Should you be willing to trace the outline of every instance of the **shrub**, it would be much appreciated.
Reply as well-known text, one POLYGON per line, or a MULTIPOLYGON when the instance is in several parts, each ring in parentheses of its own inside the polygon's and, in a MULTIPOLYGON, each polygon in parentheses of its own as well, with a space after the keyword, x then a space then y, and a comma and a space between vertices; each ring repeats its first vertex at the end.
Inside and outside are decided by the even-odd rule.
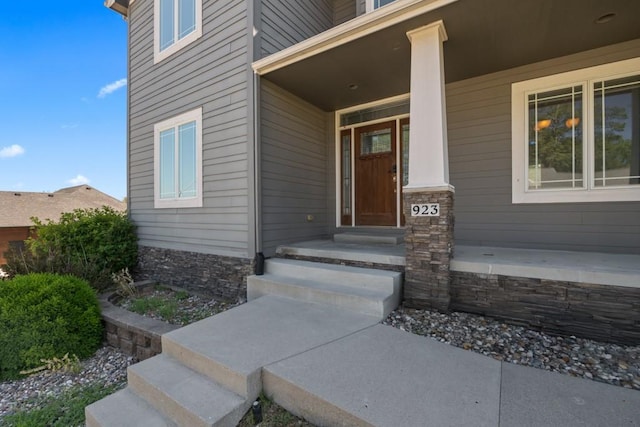
POLYGON ((43 362, 67 354, 85 358, 93 354, 102 343, 102 327, 99 304, 95 292, 86 281, 76 277, 45 273, 35 273, 16 277, 0 284, 0 363, 0 380, 18 377, 21 371, 41 366, 43 362))
POLYGON ((125 214, 105 206, 98 209, 78 209, 71 212, 62 214, 58 222, 49 220, 45 223, 37 218, 32 218, 35 224, 34 231, 35 237, 27 239, 23 248, 15 244, 6 254, 7 263, 4 270, 11 276, 36 272, 48 272, 62 274, 72 274, 85 279, 98 290, 102 290, 112 285, 111 275, 126 268, 134 267, 137 260, 137 239, 134 226, 125 214))

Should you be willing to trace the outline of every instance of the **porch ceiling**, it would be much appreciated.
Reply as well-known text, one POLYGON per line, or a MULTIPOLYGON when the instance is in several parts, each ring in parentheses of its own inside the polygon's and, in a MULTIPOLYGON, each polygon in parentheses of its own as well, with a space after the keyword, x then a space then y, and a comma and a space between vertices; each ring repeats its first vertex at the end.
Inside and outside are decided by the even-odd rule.
POLYGON ((460 0, 436 10, 410 19, 263 75, 267 79, 324 110, 330 111, 391 96, 409 92, 410 72, 410 45, 406 31, 443 19, 449 40, 444 44, 445 70, 447 83, 625 41, 640 38, 640 1, 636 0, 494 0, 460 0), (606 23, 596 24, 596 19, 610 13, 616 13, 614 19, 606 23))

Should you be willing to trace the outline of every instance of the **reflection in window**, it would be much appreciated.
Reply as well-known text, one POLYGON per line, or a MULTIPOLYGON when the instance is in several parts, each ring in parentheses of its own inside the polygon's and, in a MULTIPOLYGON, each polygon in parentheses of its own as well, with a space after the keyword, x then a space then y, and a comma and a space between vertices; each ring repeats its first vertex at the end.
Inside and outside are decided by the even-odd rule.
POLYGON ((402 186, 408 186, 409 158, 409 124, 403 124, 401 128, 401 134, 402 156, 402 186))
POLYGON ((398 101, 354 111, 340 115, 340 126, 347 126, 355 124, 362 123, 383 118, 396 116, 409 113, 410 104, 408 99, 403 99, 398 101))
POLYGON ((613 80, 596 82, 594 86, 594 153, 595 187, 635 185, 640 184, 640 75, 613 80))
POLYGON ((179 198, 196 197, 196 122, 191 122, 180 126, 179 127, 179 198))
POLYGON ((172 128, 161 132, 160 137, 160 198, 164 199, 176 197, 175 182, 175 129, 172 128))
POLYGON ((373 6, 374 4, 374 9, 376 9, 385 5, 392 3, 395 0, 374 0, 373 6))
POLYGON ((386 128, 384 129, 361 133, 361 144, 360 155, 365 155, 392 152, 392 133, 391 128, 386 128))
POLYGON ((342 152, 342 215, 351 215, 351 140, 350 133, 342 136, 341 142, 342 146, 341 150, 342 152))
POLYGON ((530 94, 528 98, 528 189, 533 190, 537 189, 578 188, 584 187, 583 174, 583 121, 582 111, 583 93, 582 86, 573 86, 557 90, 530 94))
POLYGON ((159 3, 159 51, 161 52, 170 47, 187 36, 196 31, 196 0, 157 0, 159 3))

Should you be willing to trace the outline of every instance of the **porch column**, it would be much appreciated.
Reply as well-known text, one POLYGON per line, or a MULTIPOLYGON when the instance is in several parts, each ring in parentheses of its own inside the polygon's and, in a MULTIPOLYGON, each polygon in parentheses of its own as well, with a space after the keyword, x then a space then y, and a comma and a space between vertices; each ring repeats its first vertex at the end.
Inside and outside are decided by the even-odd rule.
POLYGON ((407 35, 411 43, 411 89, 408 185, 403 188, 404 201, 406 258, 404 293, 405 306, 448 311, 450 299, 450 283, 449 268, 454 246, 453 235, 454 218, 453 213, 454 189, 449 183, 446 113, 443 56, 443 44, 447 37, 443 22, 439 21, 429 25, 409 31, 407 35))

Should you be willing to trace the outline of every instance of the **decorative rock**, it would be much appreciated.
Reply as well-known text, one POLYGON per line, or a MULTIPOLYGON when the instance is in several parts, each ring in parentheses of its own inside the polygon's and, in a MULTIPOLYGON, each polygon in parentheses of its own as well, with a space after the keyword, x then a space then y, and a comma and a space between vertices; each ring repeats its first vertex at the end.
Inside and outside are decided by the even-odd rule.
POLYGON ((447 314, 425 310, 400 308, 389 315, 382 323, 417 334, 427 336, 442 342, 480 353, 498 360, 519 364, 590 379, 628 388, 640 390, 640 346, 625 346, 600 342, 581 338, 554 336, 522 327, 507 324, 490 318, 466 313, 454 312, 447 314))

